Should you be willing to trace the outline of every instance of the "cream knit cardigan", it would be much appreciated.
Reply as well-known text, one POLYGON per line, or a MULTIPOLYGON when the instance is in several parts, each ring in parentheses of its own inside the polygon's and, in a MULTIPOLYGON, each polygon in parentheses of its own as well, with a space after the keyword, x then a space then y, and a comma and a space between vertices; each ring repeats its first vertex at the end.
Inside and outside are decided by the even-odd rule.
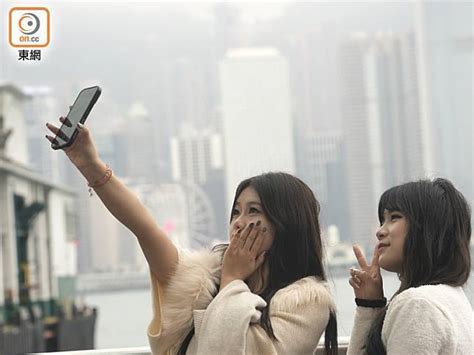
POLYGON ((195 332, 186 354, 313 354, 328 322, 330 310, 335 308, 331 295, 326 284, 314 277, 303 278, 278 291, 271 300, 270 315, 274 333, 279 341, 272 341, 259 324, 262 309, 267 305, 262 298, 250 292, 246 284, 239 280, 233 281, 217 294, 216 285, 220 282, 221 254, 204 251, 191 253, 180 251, 178 268, 165 290, 159 284, 156 278, 152 275, 153 318, 148 328, 149 343, 153 354, 177 354, 181 344, 194 325, 195 332))
MULTIPOLYGON (((462 288, 439 284, 441 285, 427 285, 415 288, 410 288, 402 292, 393 299, 388 307, 382 330, 382 340, 388 355, 395 354, 412 354, 421 355, 436 354, 449 355, 462 354, 470 355, 474 354, 473 341, 473 310, 462 288)), ((364 346, 372 323, 381 310, 357 306, 355 319, 347 355, 365 354, 364 346)))

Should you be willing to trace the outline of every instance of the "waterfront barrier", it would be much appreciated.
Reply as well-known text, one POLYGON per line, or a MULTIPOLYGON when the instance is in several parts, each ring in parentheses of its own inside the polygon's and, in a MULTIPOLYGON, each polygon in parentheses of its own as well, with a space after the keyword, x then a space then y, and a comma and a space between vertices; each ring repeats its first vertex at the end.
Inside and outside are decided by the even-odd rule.
MULTIPOLYGON (((121 348, 107 349, 87 350, 81 351, 59 352, 53 354, 60 355, 151 355, 150 349, 147 347, 136 347, 134 348, 121 348)), ((339 348, 338 355, 345 355, 347 352, 347 348, 349 341, 349 337, 339 337, 338 340, 339 344, 339 348)), ((324 347, 324 339, 322 339, 319 344, 315 355, 321 355, 325 354, 324 347)), ((48 355, 52 353, 36 353, 39 354, 48 355)))

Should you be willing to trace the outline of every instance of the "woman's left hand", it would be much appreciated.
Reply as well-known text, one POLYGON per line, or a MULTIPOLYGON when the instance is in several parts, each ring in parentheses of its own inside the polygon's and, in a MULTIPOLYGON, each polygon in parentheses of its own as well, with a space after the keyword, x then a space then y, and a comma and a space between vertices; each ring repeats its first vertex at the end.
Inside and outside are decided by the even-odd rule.
POLYGON ((266 228, 257 222, 257 224, 251 223, 242 230, 235 232, 231 238, 230 243, 224 255, 223 262, 220 288, 222 289, 231 282, 238 279, 244 281, 263 264, 265 257, 265 252, 258 253, 267 232, 266 228))
POLYGON ((360 269, 352 268, 350 270, 350 276, 349 283, 353 288, 356 299, 357 298, 372 300, 384 299, 383 282, 378 261, 379 253, 377 246, 375 248, 371 264, 368 263, 361 249, 358 245, 354 245, 353 250, 359 264, 360 269))

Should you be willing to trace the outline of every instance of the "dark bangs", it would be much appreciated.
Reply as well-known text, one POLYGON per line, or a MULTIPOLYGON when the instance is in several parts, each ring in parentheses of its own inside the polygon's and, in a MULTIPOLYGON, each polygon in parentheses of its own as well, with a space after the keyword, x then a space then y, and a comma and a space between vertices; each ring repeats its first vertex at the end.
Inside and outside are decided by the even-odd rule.
POLYGON ((382 225, 384 218, 384 211, 387 210, 391 212, 394 211, 398 211, 404 214, 407 219, 411 222, 414 218, 411 218, 413 214, 413 209, 412 202, 408 197, 410 193, 410 183, 407 184, 396 186, 389 189, 384 192, 381 197, 379 201, 378 210, 378 215, 379 221, 382 225))

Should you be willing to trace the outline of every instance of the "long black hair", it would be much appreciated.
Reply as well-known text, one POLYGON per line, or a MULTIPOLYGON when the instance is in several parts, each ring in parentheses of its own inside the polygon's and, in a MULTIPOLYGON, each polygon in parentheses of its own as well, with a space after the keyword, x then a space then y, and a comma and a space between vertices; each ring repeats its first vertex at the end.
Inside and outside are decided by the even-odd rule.
MULTIPOLYGON (((277 291, 304 277, 314 276, 322 280, 327 280, 323 260, 323 249, 319 221, 320 206, 311 189, 302 181, 298 178, 289 174, 280 172, 271 172, 252 177, 241 182, 237 187, 231 211, 233 211, 237 200, 243 190, 250 186, 254 188, 260 199, 263 212, 273 226, 274 234, 274 241, 266 256, 269 269, 267 285, 260 295, 268 305, 263 309, 260 324, 271 339, 277 340, 274 334, 269 314, 270 310, 270 301, 277 291)), ((327 354, 337 354, 337 322, 335 312, 331 309, 325 333, 325 346, 327 354)), ((185 343, 191 341, 192 333, 186 338, 185 343)))
MULTIPOLYGON (((453 286, 463 286, 469 277, 471 267, 470 246, 471 231, 470 208, 464 196, 446 179, 439 178, 432 181, 424 180, 406 183, 392 188, 384 192, 380 199, 378 210, 379 219, 382 224, 384 210, 401 212, 407 219, 409 226, 403 249, 403 261, 400 275, 401 285, 392 298, 409 288, 424 285, 446 284, 453 286)), ((366 344, 367 354, 386 354, 386 350, 382 342, 381 333, 387 308, 383 310, 372 325, 366 344)))

